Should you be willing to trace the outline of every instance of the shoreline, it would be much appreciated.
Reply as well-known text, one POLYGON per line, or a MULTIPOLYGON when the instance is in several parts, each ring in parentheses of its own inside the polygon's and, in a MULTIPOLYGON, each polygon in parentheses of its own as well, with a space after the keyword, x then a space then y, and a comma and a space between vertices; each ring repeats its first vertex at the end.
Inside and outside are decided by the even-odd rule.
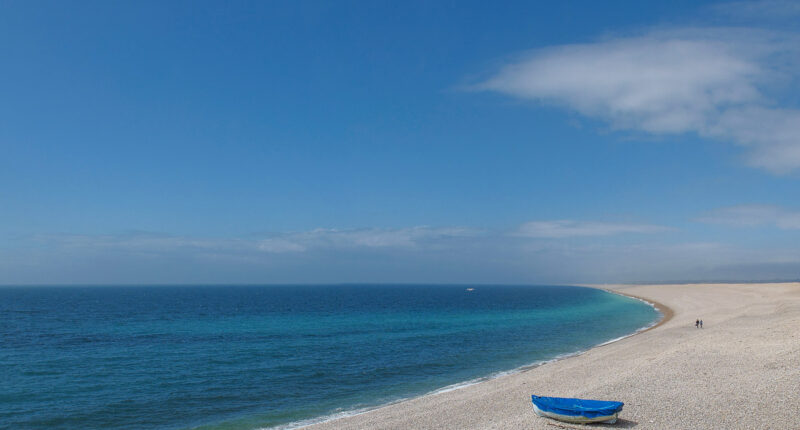
POLYGON ((627 404, 618 422, 608 428, 791 428, 797 421, 788 411, 800 410, 800 398, 794 386, 800 375, 800 337, 796 333, 800 327, 800 283, 766 284, 581 285, 646 301, 663 314, 655 325, 625 337, 558 359, 551 360, 521 371, 439 393, 435 392, 386 405, 345 417, 302 426, 306 429, 429 428, 551 428, 556 425, 566 428, 586 428, 536 417, 530 405, 530 394, 572 397, 619 399, 627 404), (698 315, 706 320, 706 329, 695 329, 692 323, 698 315), (758 401, 752 399, 782 399, 778 402, 758 401), (671 414, 673 408, 680 408, 682 414, 671 414), (766 372, 760 365, 769 364, 766 372))
POLYGON ((675 313, 669 307, 659 302, 634 295, 615 291, 601 286, 581 284, 575 286, 600 290, 609 293, 636 299, 654 308, 661 316, 656 322, 638 329, 626 335, 597 344, 585 349, 561 355, 545 360, 525 365, 506 371, 499 371, 486 376, 449 385, 426 393, 406 398, 402 398, 385 404, 342 412, 269 428, 271 430, 287 430, 308 429, 316 426, 335 422, 397 405, 413 400, 442 394, 453 391, 467 388, 496 379, 526 372, 545 365, 579 356, 595 349, 610 345, 651 330, 669 321, 675 313))
MULTIPOLYGON (((662 314, 662 318, 654 324, 642 330, 638 330, 630 335, 631 336, 649 331, 669 322, 674 316, 674 311, 669 307, 657 301, 631 294, 624 293, 597 286, 587 285, 581 285, 590 288, 594 288, 603 290, 612 294, 622 295, 642 301, 654 307, 656 311, 660 312, 662 314)), ((596 346, 598 347, 604 345, 604 344, 596 346)))

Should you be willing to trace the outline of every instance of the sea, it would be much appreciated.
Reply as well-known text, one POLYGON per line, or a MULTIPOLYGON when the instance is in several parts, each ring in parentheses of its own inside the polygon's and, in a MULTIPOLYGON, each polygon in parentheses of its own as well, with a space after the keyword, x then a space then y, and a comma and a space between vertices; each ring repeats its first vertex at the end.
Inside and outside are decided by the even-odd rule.
POLYGON ((79 429, 249 429, 294 428, 430 393, 451 390, 584 351, 591 347, 625 337, 654 324, 661 316, 653 307, 642 301, 596 289, 570 286, 448 285, 346 285, 0 287, 0 428, 79 429))

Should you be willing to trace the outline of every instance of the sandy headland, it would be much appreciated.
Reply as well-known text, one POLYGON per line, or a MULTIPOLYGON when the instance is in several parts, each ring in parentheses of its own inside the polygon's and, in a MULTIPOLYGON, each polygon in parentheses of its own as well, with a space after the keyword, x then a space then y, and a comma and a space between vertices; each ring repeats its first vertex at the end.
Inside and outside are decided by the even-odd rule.
POLYGON ((800 429, 800 283, 759 284, 604 285, 596 287, 637 297, 655 303, 667 317, 663 323, 651 329, 613 343, 594 348, 580 355, 552 362, 527 370, 451 391, 423 396, 356 415, 310 426, 305 429, 551 429, 562 428, 714 429, 800 429), (625 405, 617 423, 585 426, 562 423, 534 415, 530 394, 548 396, 593 398, 623 401, 625 405), (698 317, 704 321, 704 329, 694 328, 698 317))

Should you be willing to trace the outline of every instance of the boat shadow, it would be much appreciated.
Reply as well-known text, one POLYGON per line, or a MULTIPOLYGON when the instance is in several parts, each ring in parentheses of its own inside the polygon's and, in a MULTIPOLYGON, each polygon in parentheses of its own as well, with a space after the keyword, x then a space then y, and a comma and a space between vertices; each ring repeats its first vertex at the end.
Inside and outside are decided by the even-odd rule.
POLYGON ((591 423, 578 425, 576 424, 566 424, 547 422, 549 426, 557 427, 567 429, 625 429, 638 427, 639 423, 635 421, 619 418, 614 424, 602 423, 591 423))
POLYGON ((637 426, 638 426, 638 422, 619 418, 616 423, 613 424, 607 427, 618 428, 622 428, 624 429, 629 428, 633 428, 637 426))

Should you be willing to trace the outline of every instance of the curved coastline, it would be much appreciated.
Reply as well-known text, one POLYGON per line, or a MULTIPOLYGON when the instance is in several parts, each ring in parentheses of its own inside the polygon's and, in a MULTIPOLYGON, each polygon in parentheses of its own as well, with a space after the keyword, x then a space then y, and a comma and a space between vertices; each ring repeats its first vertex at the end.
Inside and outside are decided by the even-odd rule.
POLYGON ((405 429, 409 428, 510 429, 548 429, 561 424, 535 416, 530 403, 530 394, 620 400, 626 405, 617 424, 607 427, 650 429, 677 428, 795 428, 796 424, 795 410, 800 409, 800 396, 795 387, 800 340, 796 330, 800 317, 800 282, 765 284, 699 284, 587 286, 642 299, 659 307, 665 316, 657 325, 616 342, 590 349, 581 354, 442 394, 417 397, 352 416, 309 426, 313 430, 336 429, 405 429), (694 321, 698 316, 706 322, 705 329, 694 328, 694 321), (780 398, 782 402, 755 402, 751 400, 780 398))
POLYGON ((656 328, 670 321, 674 316, 675 312, 669 307, 657 301, 636 295, 622 292, 602 287, 590 285, 582 285, 588 288, 593 288, 600 289, 607 292, 633 298, 644 302, 654 307, 658 312, 662 314, 662 318, 654 324, 632 334, 633 335, 645 332, 656 328))
POLYGON ((608 293, 632 298, 640 301, 652 307, 661 314, 661 318, 653 324, 640 328, 629 334, 597 344, 586 349, 580 350, 518 367, 507 371, 501 371, 482 377, 458 383, 440 388, 427 393, 412 397, 400 399, 386 404, 340 412, 333 414, 269 428, 269 430, 291 430, 316 428, 316 426, 334 424, 361 415, 400 405, 415 400, 468 388, 502 378, 524 373, 548 364, 577 357, 595 349, 607 346, 631 337, 654 329, 668 322, 674 315, 673 310, 667 306, 654 300, 626 293, 595 285, 575 285, 582 287, 600 290, 608 293))

